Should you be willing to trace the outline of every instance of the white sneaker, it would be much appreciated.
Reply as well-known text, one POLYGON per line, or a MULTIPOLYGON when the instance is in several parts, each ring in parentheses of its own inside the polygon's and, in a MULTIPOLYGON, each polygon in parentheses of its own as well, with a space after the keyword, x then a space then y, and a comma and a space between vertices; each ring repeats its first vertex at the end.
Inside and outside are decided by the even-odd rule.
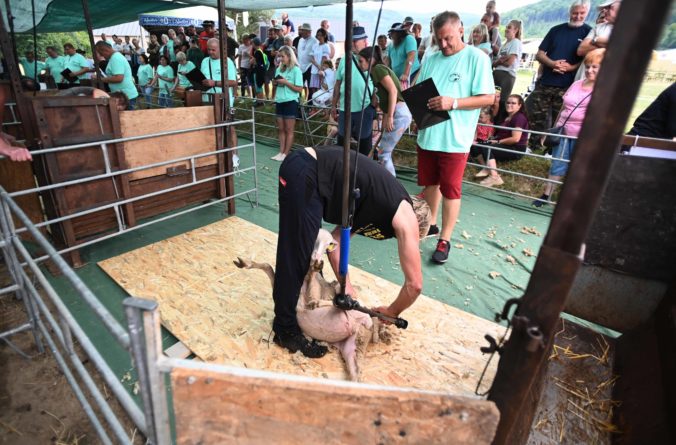
POLYGON ((281 155, 281 153, 279 153, 269 159, 277 161, 281 160, 279 159, 281 155))
POLYGON ((285 154, 280 154, 279 159, 277 160, 282 161, 286 158, 287 155, 285 154))
POLYGON ((236 154, 234 154, 232 158, 233 164, 233 168, 238 168, 240 164, 240 159, 238 155, 236 154))

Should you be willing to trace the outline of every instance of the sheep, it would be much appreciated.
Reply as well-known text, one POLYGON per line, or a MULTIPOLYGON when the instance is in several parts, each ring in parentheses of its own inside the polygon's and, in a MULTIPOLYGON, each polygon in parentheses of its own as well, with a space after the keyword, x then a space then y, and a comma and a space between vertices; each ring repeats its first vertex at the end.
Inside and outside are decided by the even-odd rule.
MULTIPOLYGON (((309 269, 304 279, 296 309, 298 324, 305 335, 320 341, 325 341, 337 347, 346 364, 350 380, 359 381, 360 375, 358 360, 363 354, 370 341, 378 342, 379 324, 374 322, 367 314, 352 310, 346 311, 336 308, 333 304, 333 298, 341 290, 338 281, 327 282, 320 273, 323 268, 323 255, 328 249, 336 244, 331 234, 326 229, 320 229, 311 257, 309 269)), ((258 263, 238 257, 234 262, 237 267, 245 269, 259 269, 264 271, 268 276, 274 288, 275 272, 271 265, 267 263, 258 263)))

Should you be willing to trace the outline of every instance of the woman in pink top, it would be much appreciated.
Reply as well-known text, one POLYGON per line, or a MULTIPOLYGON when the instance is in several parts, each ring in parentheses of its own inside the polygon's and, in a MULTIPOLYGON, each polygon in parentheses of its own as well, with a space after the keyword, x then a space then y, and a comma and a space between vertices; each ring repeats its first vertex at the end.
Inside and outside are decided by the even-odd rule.
MULTIPOLYGON (((563 96, 563 105, 555 126, 563 126, 563 135, 577 137, 581 128, 591 96, 599 69, 606 49, 597 49, 588 53, 584 58, 585 78, 574 82, 563 96)), ((549 174, 549 179, 559 181, 564 177, 568 169, 569 163, 574 151, 576 140, 562 137, 559 143, 554 149, 552 163, 549 174)), ((540 198, 533 201, 532 206, 539 207, 545 205, 549 200, 555 186, 552 182, 548 182, 543 193, 540 198)))

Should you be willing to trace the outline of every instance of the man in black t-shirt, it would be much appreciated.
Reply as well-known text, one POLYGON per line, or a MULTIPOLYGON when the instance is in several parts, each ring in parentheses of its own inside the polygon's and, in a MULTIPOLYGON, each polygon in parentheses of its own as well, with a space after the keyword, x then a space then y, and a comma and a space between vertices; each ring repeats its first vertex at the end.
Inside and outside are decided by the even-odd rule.
MULTIPOLYGON (((303 280, 310 264, 311 254, 322 220, 332 224, 341 224, 343 173, 343 147, 330 146, 314 149, 309 147, 292 152, 282 163, 279 173, 279 231, 274 289, 275 317, 273 322, 274 342, 292 352, 300 351, 308 357, 322 357, 327 348, 307 340, 302 333, 296 319, 296 307, 303 280)), ((379 312, 396 318, 417 299, 422 289, 422 277, 419 240, 428 231, 430 208, 421 200, 413 201, 402 185, 385 169, 372 160, 353 151, 350 166, 354 165, 354 156, 359 156, 356 181, 359 197, 355 200, 351 233, 379 240, 397 238, 400 262, 405 281, 396 299, 388 306, 376 308, 379 312)), ((338 275, 340 249, 336 249, 327 254, 334 272, 338 275)), ((346 283, 346 294, 356 297, 348 276, 346 283)), ((336 227, 333 233, 334 239, 339 239, 340 227, 336 227)))

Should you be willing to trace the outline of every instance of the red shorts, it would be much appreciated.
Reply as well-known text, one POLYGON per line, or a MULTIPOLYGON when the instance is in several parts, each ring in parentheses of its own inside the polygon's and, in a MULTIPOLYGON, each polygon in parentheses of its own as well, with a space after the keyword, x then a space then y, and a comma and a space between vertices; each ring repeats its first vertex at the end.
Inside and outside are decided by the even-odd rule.
POLYGON ((449 153, 426 150, 417 146, 418 162, 418 185, 425 186, 439 185, 443 197, 447 199, 460 199, 462 194, 462 181, 465 168, 469 153, 449 153))

